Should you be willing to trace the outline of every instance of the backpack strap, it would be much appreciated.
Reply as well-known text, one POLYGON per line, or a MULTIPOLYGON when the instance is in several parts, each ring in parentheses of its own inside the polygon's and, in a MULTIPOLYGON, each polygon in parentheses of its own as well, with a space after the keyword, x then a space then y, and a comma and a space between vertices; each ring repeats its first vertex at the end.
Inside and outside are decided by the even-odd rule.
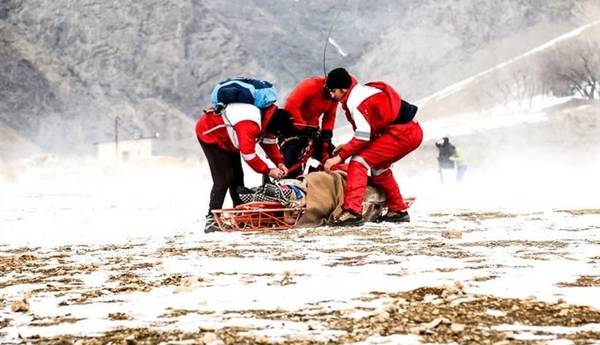
POLYGON ((249 120, 255 122, 261 129, 261 113, 259 108, 251 104, 239 103, 230 103, 225 109, 222 115, 224 123, 232 143, 235 148, 239 149, 239 141, 236 133, 233 127, 238 123, 242 121, 249 120))

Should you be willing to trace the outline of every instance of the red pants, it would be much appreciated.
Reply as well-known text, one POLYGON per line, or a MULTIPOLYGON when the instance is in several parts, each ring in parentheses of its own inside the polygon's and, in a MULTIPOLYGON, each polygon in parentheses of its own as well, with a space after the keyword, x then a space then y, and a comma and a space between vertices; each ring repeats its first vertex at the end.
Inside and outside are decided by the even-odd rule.
POLYGON ((396 181, 390 169, 391 165, 419 147, 423 138, 423 131, 417 122, 412 121, 407 124, 396 124, 388 126, 381 135, 375 137, 362 149, 353 156, 349 165, 343 208, 356 214, 362 214, 362 204, 367 185, 368 175, 368 170, 371 169, 371 184, 385 193, 387 200, 387 208, 392 211, 403 211, 408 208, 403 199, 396 181))

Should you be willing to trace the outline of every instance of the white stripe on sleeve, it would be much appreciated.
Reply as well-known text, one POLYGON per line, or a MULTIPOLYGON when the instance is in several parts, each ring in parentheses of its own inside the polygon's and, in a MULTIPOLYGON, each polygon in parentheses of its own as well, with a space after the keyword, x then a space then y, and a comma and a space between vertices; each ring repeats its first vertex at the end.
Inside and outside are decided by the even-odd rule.
POLYGON ((242 154, 242 158, 246 161, 249 161, 255 158, 256 156, 257 158, 257 154, 256 153, 253 153, 249 154, 242 154))
POLYGON ((358 106, 366 99, 382 91, 378 89, 370 86, 366 86, 358 84, 352 89, 347 102, 348 109, 356 127, 354 137, 360 140, 370 140, 371 134, 371 127, 366 118, 365 115, 358 110, 358 106))

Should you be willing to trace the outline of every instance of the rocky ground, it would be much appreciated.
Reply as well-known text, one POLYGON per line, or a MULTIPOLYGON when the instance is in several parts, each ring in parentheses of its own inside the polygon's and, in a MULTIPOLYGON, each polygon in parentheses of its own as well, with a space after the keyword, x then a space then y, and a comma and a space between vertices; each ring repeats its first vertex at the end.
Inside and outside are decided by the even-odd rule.
POLYGON ((57 246, 17 246, 2 242, 0 248, 0 339, 3 344, 216 344, 421 344, 600 344, 600 222, 600 209, 557 209, 528 212, 453 209, 435 212, 416 209, 411 224, 368 224, 361 228, 319 228, 255 234, 226 233, 209 235, 187 232, 116 244, 81 244, 57 246))

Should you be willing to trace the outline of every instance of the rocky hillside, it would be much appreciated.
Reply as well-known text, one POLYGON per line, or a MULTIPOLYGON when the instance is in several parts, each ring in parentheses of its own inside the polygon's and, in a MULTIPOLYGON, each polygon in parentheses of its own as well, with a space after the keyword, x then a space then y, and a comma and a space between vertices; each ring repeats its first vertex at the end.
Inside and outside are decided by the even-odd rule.
MULTIPOLYGON (((93 143, 112 138, 114 117, 120 116, 124 132, 129 135, 161 133, 157 154, 187 154, 198 151, 193 134, 193 124, 215 82, 232 75, 249 75, 274 81, 284 97, 294 84, 305 76, 322 73, 323 46, 329 27, 342 3, 338 1, 253 0, 211 1, 183 0, 160 2, 153 0, 143 2, 127 1, 118 2, 43 0, 34 3, 18 0, 5 0, 0 4, 0 123, 47 151, 63 153, 89 153, 93 151, 93 143)), ((328 46, 327 67, 345 65, 362 78, 381 78, 392 82, 408 95, 424 95, 484 68, 485 64, 472 63, 467 57, 480 56, 479 61, 487 62, 485 53, 496 52, 504 39, 509 47, 516 45, 515 33, 544 32, 534 37, 559 33, 575 24, 575 11, 571 0, 438 1, 368 1, 348 0, 342 9, 331 36, 341 50, 328 46)), ((500 49, 499 57, 509 57, 522 47, 518 45, 513 49, 500 49)), ((4 156, 14 148, 2 146, 0 152, 4 156)))
POLYGON ((5 148, 11 148, 11 150, 3 151, 0 157, 0 166, 6 161, 11 161, 26 156, 40 154, 43 152, 40 148, 17 133, 14 129, 0 124, 0 143, 0 147, 5 148))
POLYGON ((93 142, 111 137, 114 116, 123 118, 124 128, 133 134, 161 132, 166 144, 162 147, 168 152, 176 152, 184 131, 193 132, 193 116, 206 102, 206 96, 213 82, 223 76, 225 71, 234 74, 248 73, 273 78, 241 48, 240 39, 215 18, 200 4, 187 1, 138 5, 134 2, 107 3, 91 1, 69 3, 46 1, 37 6, 24 2, 8 2, 12 7, 5 8, 0 28, 0 38, 3 49, 0 54, 0 63, 2 74, 0 120, 51 150, 89 151, 93 142))

